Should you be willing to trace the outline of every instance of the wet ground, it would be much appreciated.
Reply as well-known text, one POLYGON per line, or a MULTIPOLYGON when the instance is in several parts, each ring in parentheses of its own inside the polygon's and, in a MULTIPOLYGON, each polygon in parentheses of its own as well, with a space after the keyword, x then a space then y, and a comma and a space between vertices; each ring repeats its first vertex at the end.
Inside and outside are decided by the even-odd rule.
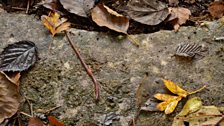
MULTIPOLYGON (((41 21, 35 15, 13 14, 2 12, 0 14, 0 52, 6 46, 11 43, 22 40, 29 40, 34 42, 38 48, 39 52, 39 60, 34 67, 22 73, 21 86, 21 91, 22 95, 30 98, 34 101, 33 104, 34 110, 41 109, 49 109, 56 106, 62 106, 51 113, 68 125, 75 126, 88 126, 92 123, 116 126, 127 126, 129 121, 131 121, 137 110, 136 103, 136 90, 146 74, 147 76, 148 93, 146 97, 149 97, 159 90, 161 84, 156 82, 162 79, 169 79, 175 82, 182 83, 183 88, 191 91, 199 88, 205 84, 209 86, 201 92, 192 96, 199 96, 203 101, 203 105, 209 105, 224 106, 224 96, 223 92, 224 86, 224 41, 214 41, 213 37, 219 37, 224 35, 224 28, 219 21, 208 23, 203 27, 183 27, 176 33, 172 31, 161 31, 154 33, 133 35, 132 37, 140 41, 140 46, 137 47, 125 37, 111 33, 89 31, 74 29, 70 29, 70 35, 73 41, 80 51, 86 62, 93 70, 95 76, 100 83, 101 87, 100 99, 99 103, 95 103, 93 92, 93 84, 76 57, 63 34, 58 35, 53 38, 41 23, 41 21), (179 60, 173 57, 176 48, 180 43, 199 43, 208 49, 203 59, 195 59, 191 62, 179 60)), ((184 102, 181 102, 175 112, 168 116, 161 112, 142 112, 136 122, 138 126, 163 126, 171 125, 173 118, 180 110, 184 102)), ((25 105, 21 110, 28 112, 27 108, 25 105)))

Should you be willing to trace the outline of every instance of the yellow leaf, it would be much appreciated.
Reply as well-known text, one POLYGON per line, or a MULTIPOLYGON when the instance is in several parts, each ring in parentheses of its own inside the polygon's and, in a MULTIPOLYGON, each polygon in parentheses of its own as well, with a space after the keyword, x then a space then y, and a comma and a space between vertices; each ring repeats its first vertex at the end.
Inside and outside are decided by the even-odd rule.
POLYGON ((162 102, 160 103, 159 103, 156 107, 158 110, 163 111, 168 107, 166 106, 170 103, 168 102, 162 102))
POLYGON ((158 93, 154 95, 155 98, 159 100, 168 102, 171 101, 175 100, 179 97, 177 96, 173 96, 168 94, 164 94, 158 93))
POLYGON ((165 114, 169 114, 173 112, 175 109, 178 103, 182 98, 183 97, 177 97, 179 98, 173 101, 168 104, 165 110, 165 114))
POLYGON ((57 33, 61 33, 59 32, 69 29, 70 25, 70 23, 66 22, 68 20, 64 18, 60 18, 60 15, 59 14, 55 12, 56 13, 50 13, 49 16, 43 15, 41 17, 42 22, 46 28, 50 31, 53 36, 57 33))
POLYGON ((200 109, 202 105, 202 102, 200 98, 198 97, 194 97, 190 99, 189 99, 184 106, 182 110, 178 115, 179 116, 185 116, 190 113, 192 113, 200 109))
POLYGON ((165 85, 171 92, 180 96, 185 97, 188 95, 188 92, 184 90, 177 85, 173 82, 169 80, 163 80, 163 81, 165 85))

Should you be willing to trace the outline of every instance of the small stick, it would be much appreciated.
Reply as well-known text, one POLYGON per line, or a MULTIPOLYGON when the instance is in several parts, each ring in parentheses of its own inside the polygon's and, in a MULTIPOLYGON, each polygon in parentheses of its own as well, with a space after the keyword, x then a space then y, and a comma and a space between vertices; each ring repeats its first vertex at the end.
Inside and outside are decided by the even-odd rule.
POLYGON ((99 84, 94 76, 90 67, 88 67, 84 61, 84 60, 81 56, 79 52, 75 47, 73 43, 72 43, 67 31, 65 31, 65 34, 69 43, 76 55, 80 61, 82 65, 85 69, 87 73, 92 80, 94 85, 95 93, 95 98, 98 102, 99 98, 100 87, 99 84))
POLYGON ((27 3, 26 14, 28 14, 30 5, 30 0, 28 0, 27 3))
POLYGON ((24 115, 30 118, 34 116, 32 116, 24 112, 20 112, 20 114, 24 115))

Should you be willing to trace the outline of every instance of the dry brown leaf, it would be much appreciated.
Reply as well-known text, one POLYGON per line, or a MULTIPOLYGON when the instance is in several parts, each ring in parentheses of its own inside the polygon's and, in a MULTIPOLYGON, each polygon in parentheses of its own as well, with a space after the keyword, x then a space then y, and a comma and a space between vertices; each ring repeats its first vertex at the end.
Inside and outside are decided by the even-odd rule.
POLYGON ((173 7, 169 7, 170 16, 168 17, 167 21, 171 23, 174 27, 174 30, 177 31, 182 24, 186 23, 186 22, 189 18, 191 14, 190 10, 186 8, 180 7, 175 8, 173 7))
POLYGON ((213 17, 216 18, 222 18, 220 17, 224 16, 224 2, 216 1, 214 2, 212 2, 209 7, 208 10, 213 17))
POLYGON ((35 117, 32 117, 29 119, 28 126, 44 126, 44 124, 39 118, 35 117))
POLYGON ((84 17, 88 17, 88 14, 93 7, 94 7, 95 1, 96 0, 59 0, 60 2, 66 10, 67 10, 71 13, 84 17))
POLYGON ((108 7, 102 4, 98 4, 95 8, 94 7, 91 13, 92 19, 96 24, 100 26, 104 26, 109 28, 115 31, 127 34, 127 32, 129 25, 129 20, 128 18, 124 16, 119 14, 108 7))
POLYGON ((17 86, 7 79, 4 74, 0 73, 0 104, 1 108, 0 106, 0 123, 1 123, 5 120, 3 119, 9 118, 15 114, 18 110, 20 103, 20 95, 17 89, 17 86))
POLYGON ((7 79, 19 87, 20 81, 21 80, 19 80, 21 76, 20 72, 15 73, 8 75, 7 75, 3 72, 0 73, 4 74, 7 79))
POLYGON ((70 23, 65 21, 67 21, 67 19, 63 18, 60 19, 60 15, 59 14, 55 12, 56 13, 50 13, 49 16, 43 15, 41 17, 42 22, 47 29, 51 32, 53 36, 57 33, 61 33, 59 32, 69 29, 70 25, 70 23))
POLYGON ((162 22, 166 19, 169 14, 168 8, 166 4, 160 1, 156 0, 130 0, 127 5, 128 9, 126 11, 131 18, 136 21, 144 24, 151 25, 156 25, 162 22))

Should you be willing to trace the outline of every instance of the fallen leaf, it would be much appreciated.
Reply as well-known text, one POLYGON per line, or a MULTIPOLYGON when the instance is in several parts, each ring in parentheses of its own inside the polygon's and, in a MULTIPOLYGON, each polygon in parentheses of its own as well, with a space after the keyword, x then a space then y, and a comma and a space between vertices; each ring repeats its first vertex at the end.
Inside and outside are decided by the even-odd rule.
POLYGON ((127 34, 127 32, 129 25, 129 20, 128 18, 124 16, 119 14, 108 7, 102 4, 98 4, 98 5, 95 6, 97 7, 94 7, 91 13, 92 19, 97 25, 102 26, 108 27, 108 28, 113 30, 119 32, 127 34))
POLYGON ((127 5, 128 9, 126 11, 131 18, 136 21, 144 24, 151 25, 156 25, 162 22, 168 17, 169 13, 168 8, 166 4, 161 2, 157 0, 130 0, 127 5))
POLYGON ((59 0, 60 2, 66 10, 67 10, 71 13, 84 17, 88 17, 88 14, 92 8, 93 8, 95 4, 95 0, 59 0))
POLYGON ((189 99, 184 106, 182 110, 178 115, 179 116, 186 116, 186 115, 194 112, 200 109, 202 105, 202 102, 200 98, 198 97, 194 97, 190 99, 189 99))
POLYGON ((213 2, 212 2, 208 8, 208 10, 213 17, 216 18, 222 18, 220 17, 224 16, 224 2, 220 1, 215 1, 213 2))
POLYGON ((8 45, 3 51, 0 55, 0 71, 23 71, 27 69, 35 63, 37 59, 37 48, 33 42, 29 41, 20 41, 13 44, 8 45))
POLYGON ((175 8, 173 7, 169 7, 169 11, 170 15, 167 19, 166 21, 171 23, 174 27, 174 30, 177 31, 182 24, 186 23, 186 22, 189 18, 191 14, 190 10, 186 8, 180 7, 175 8))
POLYGON ((16 85, 18 90, 19 90, 20 80, 19 80, 21 76, 20 72, 17 72, 8 74, 8 75, 1 71, 0 74, 1 72, 4 76, 5 75, 6 78, 11 82, 16 85))
POLYGON ((175 56, 184 57, 188 57, 192 58, 196 55, 201 55, 202 50, 202 46, 194 43, 193 44, 185 43, 187 44, 182 44, 177 47, 176 50, 175 56))
POLYGON ((58 0, 44 0, 39 3, 37 3, 36 7, 42 6, 55 12, 56 12, 62 8, 61 5, 58 0))
POLYGON ((54 13, 50 13, 49 16, 43 15, 41 17, 42 22, 46 28, 50 31, 53 36, 57 33, 59 33, 65 30, 69 29, 70 25, 70 23, 65 21, 67 21, 67 19, 65 18, 60 18, 60 15, 56 12, 54 13))
POLYGON ((51 116, 48 116, 48 119, 50 126, 64 126, 64 124, 63 123, 58 121, 55 117, 51 116))
POLYGON ((167 88, 168 89, 173 93, 183 97, 186 97, 188 94, 188 92, 181 88, 173 82, 169 80, 163 80, 164 83, 167 88))
POLYGON ((154 95, 155 98, 159 100, 168 102, 178 99, 178 96, 168 95, 170 94, 164 94, 158 93, 154 95))
POLYGON ((39 118, 35 117, 32 117, 29 119, 28 126, 44 126, 44 124, 39 118))
POLYGON ((198 111, 191 113, 185 116, 181 116, 177 115, 174 119, 172 125, 173 126, 184 126, 184 122, 189 124, 189 126, 212 126, 219 125, 216 123, 223 123, 223 120, 222 122, 218 122, 223 118, 223 115, 216 106, 202 106, 198 111))
POLYGON ((180 97, 180 99, 170 102, 167 106, 165 110, 165 114, 169 114, 173 112, 175 109, 178 103, 181 99, 180 97))
POLYGON ((12 117, 18 110, 20 103, 20 99, 21 97, 17 89, 17 86, 11 82, 6 78, 4 74, 0 73, 0 104, 0 124, 6 119, 12 117))

